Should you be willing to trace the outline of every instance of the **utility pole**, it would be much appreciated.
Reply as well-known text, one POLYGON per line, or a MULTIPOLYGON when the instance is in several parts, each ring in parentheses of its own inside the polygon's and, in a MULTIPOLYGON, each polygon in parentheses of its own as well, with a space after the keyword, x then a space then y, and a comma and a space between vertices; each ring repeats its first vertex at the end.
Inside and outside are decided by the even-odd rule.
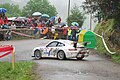
POLYGON ((70 0, 69 0, 68 5, 68 18, 70 14, 70 0))
POLYGON ((90 13, 90 30, 92 30, 92 13, 90 13))

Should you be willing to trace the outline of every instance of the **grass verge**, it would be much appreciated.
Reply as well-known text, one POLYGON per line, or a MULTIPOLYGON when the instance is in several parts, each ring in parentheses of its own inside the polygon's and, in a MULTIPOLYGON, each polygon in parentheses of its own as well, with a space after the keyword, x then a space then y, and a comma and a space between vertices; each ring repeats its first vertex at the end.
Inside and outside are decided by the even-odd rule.
POLYGON ((12 63, 6 62, 0 62, 0 80, 32 80, 34 75, 32 71, 32 69, 35 64, 34 62, 16 62, 15 65, 15 70, 12 69, 12 63))
POLYGON ((112 56, 113 61, 114 61, 120 64, 120 55, 118 54, 112 56))

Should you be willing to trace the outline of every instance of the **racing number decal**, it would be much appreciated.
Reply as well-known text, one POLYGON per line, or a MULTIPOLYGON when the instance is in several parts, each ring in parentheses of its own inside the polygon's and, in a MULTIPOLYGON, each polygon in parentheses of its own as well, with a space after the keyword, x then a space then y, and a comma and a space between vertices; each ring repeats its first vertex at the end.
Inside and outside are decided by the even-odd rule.
POLYGON ((53 49, 55 48, 45 48, 44 52, 45 50, 44 54, 48 54, 48 56, 52 55, 56 56, 55 55, 59 49, 57 48, 53 49))
POLYGON ((52 55, 50 54, 53 48, 45 48, 44 50, 44 54, 48 54, 48 56, 52 55))
POLYGON ((58 51, 60 49, 56 48, 51 50, 51 54, 55 56, 55 55, 58 51))

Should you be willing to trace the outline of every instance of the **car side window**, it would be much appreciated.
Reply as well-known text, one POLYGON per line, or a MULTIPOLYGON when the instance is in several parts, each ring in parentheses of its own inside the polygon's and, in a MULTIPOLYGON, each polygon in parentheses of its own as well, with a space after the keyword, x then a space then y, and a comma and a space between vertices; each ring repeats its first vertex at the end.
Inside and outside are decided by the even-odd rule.
POLYGON ((66 45, 62 43, 58 43, 57 47, 62 47, 66 45))
POLYGON ((51 42, 51 43, 46 46, 48 47, 56 47, 58 43, 59 42, 53 41, 55 42, 51 42))

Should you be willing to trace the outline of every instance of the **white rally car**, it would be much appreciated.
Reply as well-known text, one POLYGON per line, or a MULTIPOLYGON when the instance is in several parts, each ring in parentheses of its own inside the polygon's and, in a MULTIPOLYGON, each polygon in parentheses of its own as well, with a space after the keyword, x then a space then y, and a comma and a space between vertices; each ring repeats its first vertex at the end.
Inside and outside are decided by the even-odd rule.
POLYGON ((76 58, 80 60, 83 59, 83 58, 88 56, 89 54, 89 50, 84 47, 86 46, 81 45, 78 43, 73 41, 67 40, 53 40, 51 41, 47 44, 44 46, 35 47, 33 50, 32 57, 35 57, 35 59, 39 59, 43 57, 49 57, 47 56, 54 57, 55 57, 61 60, 67 58, 76 58))

